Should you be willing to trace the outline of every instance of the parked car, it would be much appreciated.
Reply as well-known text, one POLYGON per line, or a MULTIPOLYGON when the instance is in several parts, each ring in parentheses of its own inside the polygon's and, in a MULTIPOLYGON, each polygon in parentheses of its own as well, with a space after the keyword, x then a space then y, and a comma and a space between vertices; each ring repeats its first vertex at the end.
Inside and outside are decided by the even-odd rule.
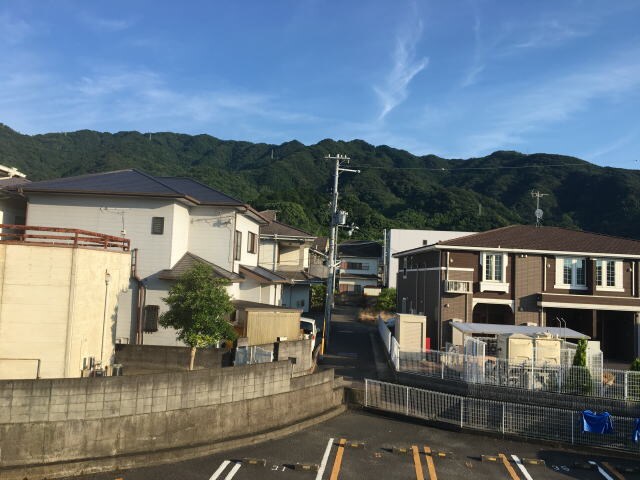
POLYGON ((303 331, 305 339, 309 338, 312 339, 311 346, 311 350, 312 354, 317 342, 318 333, 321 331, 316 325, 316 321, 317 320, 305 317, 300 317, 300 329, 303 331))

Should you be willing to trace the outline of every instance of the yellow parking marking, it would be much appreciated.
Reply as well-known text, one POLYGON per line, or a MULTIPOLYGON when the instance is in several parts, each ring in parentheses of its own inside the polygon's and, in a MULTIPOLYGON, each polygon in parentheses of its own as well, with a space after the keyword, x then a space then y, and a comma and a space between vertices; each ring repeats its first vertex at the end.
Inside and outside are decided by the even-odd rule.
POLYGON ((617 469, 607 462, 601 462, 604 467, 609 470, 609 472, 613 474, 614 477, 619 480, 625 480, 625 478, 617 469))
POLYGON ((512 480, 520 480, 519 476, 517 474, 511 465, 508 459, 504 454, 500 453, 498 456, 502 461, 512 480))
POLYGON ((340 439, 330 478, 330 480, 338 480, 338 476, 340 471, 342 459, 346 442, 345 438, 340 439))
POLYGON ((418 447, 414 445, 414 446, 411 447, 413 453, 413 457, 415 469, 416 476, 417 480, 424 480, 424 477, 421 463, 419 451, 418 447))
POLYGON ((437 480, 437 475, 435 470, 435 466, 433 461, 432 452, 429 446, 424 446, 425 460, 426 458, 427 467, 429 475, 429 480, 437 480))

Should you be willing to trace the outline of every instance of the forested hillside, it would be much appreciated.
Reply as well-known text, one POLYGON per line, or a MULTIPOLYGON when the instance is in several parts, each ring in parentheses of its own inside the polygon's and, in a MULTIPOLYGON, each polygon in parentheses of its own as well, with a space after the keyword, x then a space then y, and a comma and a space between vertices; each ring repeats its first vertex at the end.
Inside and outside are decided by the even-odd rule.
POLYGON ((348 142, 325 140, 308 147, 296 141, 275 145, 222 140, 206 135, 124 132, 115 134, 86 131, 28 136, 20 134, 0 123, 0 164, 16 167, 34 180, 129 168, 136 168, 152 174, 190 176, 237 197, 259 209, 279 209, 281 220, 314 233, 327 233, 332 164, 323 156, 338 153, 350 155, 352 167, 361 169, 361 174, 342 174, 340 206, 360 228, 358 238, 381 238, 383 228, 412 228, 482 230, 515 223, 533 223, 535 204, 529 193, 533 188, 550 195, 543 197, 544 223, 640 239, 640 172, 596 166, 576 158, 549 154, 525 154, 502 150, 482 158, 446 160, 432 155, 418 156, 386 146, 374 146, 358 140, 348 142))

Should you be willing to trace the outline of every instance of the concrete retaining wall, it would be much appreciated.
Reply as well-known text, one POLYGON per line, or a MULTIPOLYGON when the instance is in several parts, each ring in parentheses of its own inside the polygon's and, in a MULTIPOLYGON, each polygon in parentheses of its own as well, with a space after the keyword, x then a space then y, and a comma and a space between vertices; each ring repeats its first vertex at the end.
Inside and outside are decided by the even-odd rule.
POLYGON ((73 461, 80 465, 90 458, 96 470, 101 463, 119 465, 116 458, 152 452, 208 445, 238 437, 254 435, 298 422, 338 407, 342 402, 342 391, 334 387, 332 370, 291 379, 292 367, 289 361, 249 366, 175 373, 132 376, 41 381, 0 381, 0 477, 4 479, 41 478, 77 474, 84 470, 73 469, 73 461))
MULTIPOLYGON (((148 345, 135 345, 125 344, 116 346, 115 362, 124 365, 124 375, 134 374, 142 372, 150 373, 158 371, 188 371, 190 355, 190 348, 148 345)), ((212 348, 198 349, 195 359, 194 369, 207 369, 231 366, 231 352, 225 348, 218 349, 212 348)))

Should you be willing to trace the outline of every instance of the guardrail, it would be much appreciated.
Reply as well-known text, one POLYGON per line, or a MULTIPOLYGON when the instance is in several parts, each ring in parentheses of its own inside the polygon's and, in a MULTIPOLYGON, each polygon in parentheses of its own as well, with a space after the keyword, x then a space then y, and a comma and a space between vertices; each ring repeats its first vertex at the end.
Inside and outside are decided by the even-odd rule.
POLYGON ((365 378, 365 407, 386 411, 427 420, 448 423, 463 429, 497 433, 532 439, 562 442, 573 445, 585 445, 602 448, 636 453, 640 453, 640 445, 633 441, 636 418, 612 416, 614 431, 608 434, 586 433, 582 431, 582 412, 562 409, 465 397, 372 380, 365 378))
POLYGON ((125 251, 130 251, 130 240, 125 238, 107 235, 95 232, 78 229, 38 226, 32 226, 9 224, 0 224, 0 242, 5 243, 28 243, 32 245, 51 246, 50 245, 122 250, 125 251))

